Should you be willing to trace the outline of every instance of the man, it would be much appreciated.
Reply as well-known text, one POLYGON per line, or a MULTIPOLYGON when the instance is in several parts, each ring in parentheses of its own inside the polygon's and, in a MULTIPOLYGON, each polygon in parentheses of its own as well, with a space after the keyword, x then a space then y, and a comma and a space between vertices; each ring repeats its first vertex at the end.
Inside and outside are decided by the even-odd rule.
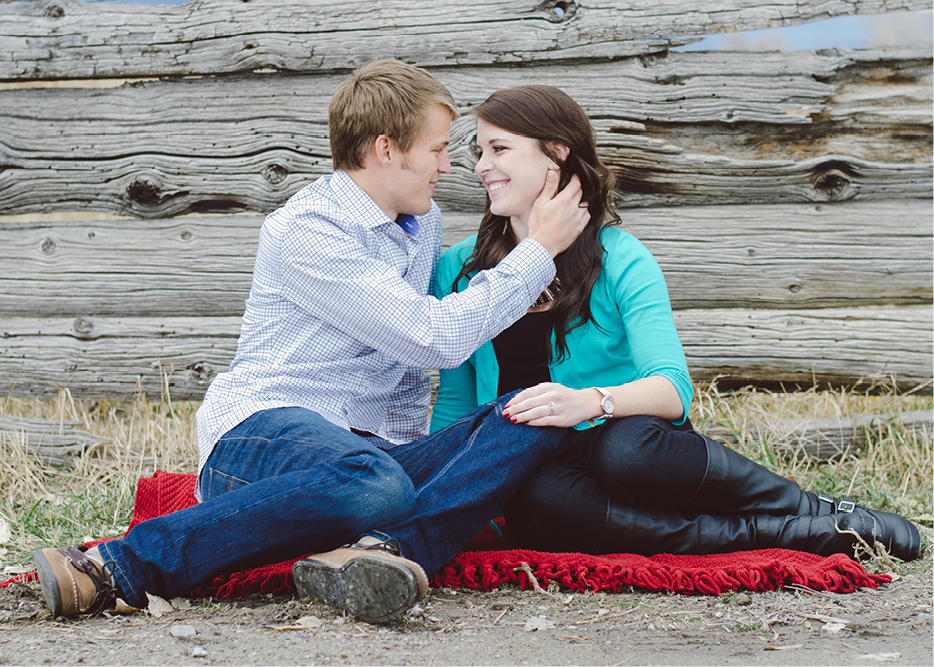
POLYGON ((328 113, 335 172, 304 188, 265 220, 235 361, 212 384, 197 415, 200 453, 196 506, 139 524, 126 537, 86 551, 81 546, 35 552, 42 590, 54 615, 100 613, 118 596, 135 606, 145 606, 146 592, 165 597, 184 595, 221 574, 319 552, 295 565, 297 590, 374 623, 394 617, 426 594, 428 578, 465 545, 541 461, 556 451, 562 431, 514 424, 501 416, 504 401, 483 407, 443 431, 427 437, 429 388, 422 368, 457 366, 481 344, 522 316, 555 275, 553 258, 574 240, 590 216, 579 205, 579 182, 554 195, 558 177, 551 175, 530 222, 530 235, 499 266, 476 276, 467 290, 440 301, 427 295, 440 248, 440 213, 431 198, 440 175, 451 171, 447 151, 455 104, 451 94, 425 71, 393 60, 374 62, 354 72, 338 88, 328 113))

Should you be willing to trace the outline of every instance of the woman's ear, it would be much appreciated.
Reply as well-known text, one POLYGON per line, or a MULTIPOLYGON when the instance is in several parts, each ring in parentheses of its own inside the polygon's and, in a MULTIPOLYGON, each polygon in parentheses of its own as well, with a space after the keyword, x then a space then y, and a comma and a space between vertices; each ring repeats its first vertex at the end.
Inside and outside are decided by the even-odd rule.
POLYGON ((570 150, 566 145, 553 141, 549 141, 548 144, 550 151, 559 158, 561 162, 564 162, 567 158, 569 154, 570 150))

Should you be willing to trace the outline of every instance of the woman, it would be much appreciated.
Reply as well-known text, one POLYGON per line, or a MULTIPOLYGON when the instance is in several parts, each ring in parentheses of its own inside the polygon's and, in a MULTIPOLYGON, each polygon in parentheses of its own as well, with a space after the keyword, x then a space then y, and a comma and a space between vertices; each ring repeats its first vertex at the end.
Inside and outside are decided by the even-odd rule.
POLYGON ((488 192, 487 208, 477 234, 452 247, 440 261, 435 282, 438 297, 463 288, 476 272, 496 265, 527 233, 528 216, 549 169, 559 169, 559 188, 577 174, 592 219, 579 239, 556 260, 557 277, 524 317, 484 346, 459 368, 441 371, 441 385, 432 416, 433 431, 500 395, 528 386, 509 401, 503 416, 537 426, 573 427, 562 455, 540 467, 505 507, 507 529, 522 546, 540 550, 597 553, 711 553, 778 547, 824 554, 852 552, 857 539, 882 542, 892 554, 906 561, 918 557, 921 537, 915 526, 899 516, 856 506, 850 498, 840 500, 812 493, 693 430, 687 416, 693 392, 684 355, 674 324, 666 286, 657 262, 638 240, 612 224, 619 222, 608 198, 615 180, 596 155, 594 130, 582 109, 558 88, 525 86, 496 92, 473 112, 478 118, 476 171, 488 192))

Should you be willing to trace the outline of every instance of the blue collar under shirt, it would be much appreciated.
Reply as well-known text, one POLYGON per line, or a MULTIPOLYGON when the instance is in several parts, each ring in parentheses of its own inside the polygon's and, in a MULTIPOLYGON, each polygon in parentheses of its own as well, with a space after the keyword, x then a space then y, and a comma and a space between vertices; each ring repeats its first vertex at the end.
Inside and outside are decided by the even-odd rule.
POLYGON ((414 216, 407 214, 399 214, 395 221, 406 233, 413 237, 416 235, 419 227, 417 220, 414 216))

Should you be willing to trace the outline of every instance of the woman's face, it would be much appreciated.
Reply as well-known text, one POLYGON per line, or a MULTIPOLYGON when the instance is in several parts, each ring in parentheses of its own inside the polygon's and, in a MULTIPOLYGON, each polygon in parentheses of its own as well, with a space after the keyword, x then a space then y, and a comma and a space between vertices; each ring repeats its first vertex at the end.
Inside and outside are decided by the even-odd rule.
POLYGON ((482 119, 478 119, 477 147, 478 159, 475 170, 483 183, 490 199, 490 209, 493 214, 511 218, 515 227, 517 223, 523 228, 517 229, 521 237, 525 229, 532 206, 542 190, 548 169, 558 166, 539 148, 538 140, 509 132, 490 124, 482 119))

